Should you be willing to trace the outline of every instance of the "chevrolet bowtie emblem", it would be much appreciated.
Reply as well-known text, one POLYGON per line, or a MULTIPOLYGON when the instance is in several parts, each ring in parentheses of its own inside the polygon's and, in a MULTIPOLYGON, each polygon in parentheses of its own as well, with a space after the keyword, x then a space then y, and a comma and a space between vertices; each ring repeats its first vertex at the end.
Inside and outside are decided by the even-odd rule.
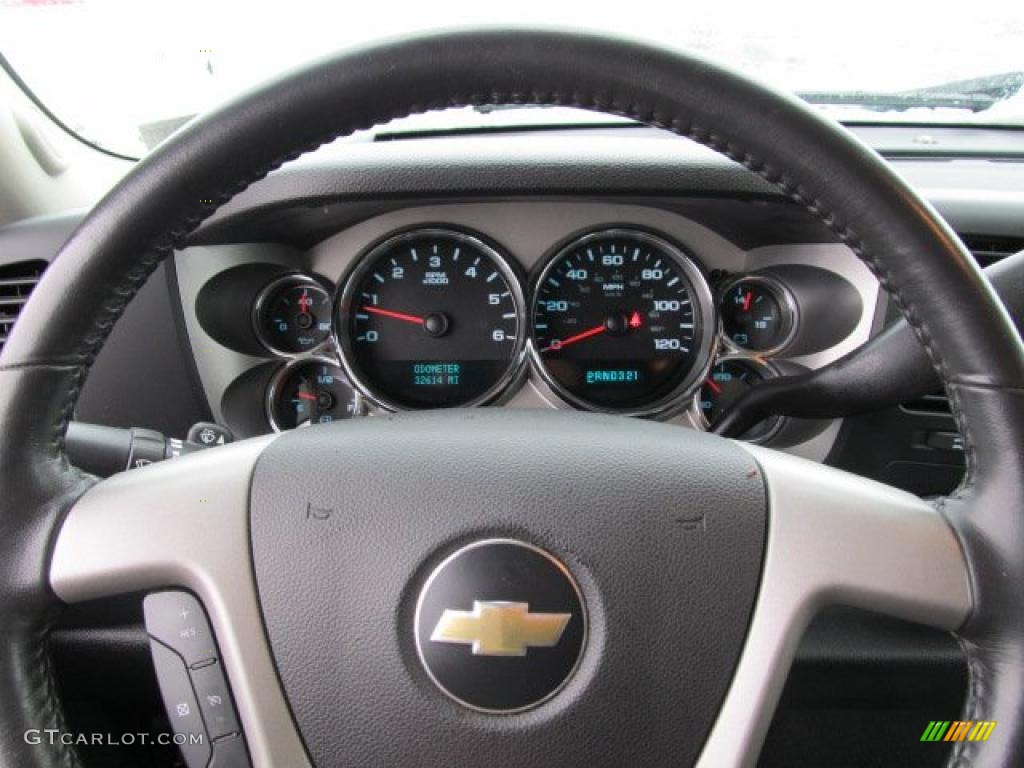
POLYGON ((497 601, 474 601, 472 611, 445 609, 430 638, 433 642, 464 644, 471 645, 473 655, 498 656, 525 656, 529 647, 553 647, 558 643, 572 615, 568 613, 530 613, 528 603, 497 601))

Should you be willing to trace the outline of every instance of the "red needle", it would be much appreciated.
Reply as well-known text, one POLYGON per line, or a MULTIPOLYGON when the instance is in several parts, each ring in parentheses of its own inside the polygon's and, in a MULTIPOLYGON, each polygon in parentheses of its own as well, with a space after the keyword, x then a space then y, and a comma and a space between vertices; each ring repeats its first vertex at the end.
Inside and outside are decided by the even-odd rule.
POLYGON ((411 323, 422 325, 424 322, 424 318, 399 312, 384 309, 374 306, 362 306, 361 310, 365 312, 376 314, 411 323))
POLYGON ((555 340, 546 348, 542 351, 563 349, 564 347, 605 332, 607 329, 603 324, 562 340, 555 340))
POLYGON ((710 377, 707 377, 705 381, 707 385, 711 388, 714 393, 720 394, 722 390, 720 386, 710 377))
POLYGON ((318 400, 317 396, 309 393, 302 392, 298 392, 297 395, 300 399, 314 401, 318 400))
POLYGON ((749 311, 750 306, 752 298, 752 291, 748 291, 744 297, 743 306, 743 311, 749 311))

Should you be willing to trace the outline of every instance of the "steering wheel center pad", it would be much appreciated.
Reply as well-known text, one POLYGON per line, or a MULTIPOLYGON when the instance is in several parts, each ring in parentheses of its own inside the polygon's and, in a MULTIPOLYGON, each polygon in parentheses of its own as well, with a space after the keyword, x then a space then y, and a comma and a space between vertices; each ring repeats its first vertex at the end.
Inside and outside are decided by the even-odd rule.
MULTIPOLYGON (((695 761, 719 710, 742 646, 759 582, 766 531, 765 482, 752 455, 733 443, 661 424, 616 417, 540 412, 463 412, 408 415, 288 433, 271 443, 257 462, 251 495, 251 526, 256 579, 270 643, 290 705, 314 765, 336 765, 338 755, 357 755, 368 764, 397 765, 413 754, 425 765, 475 766, 486 753, 490 764, 686 765, 695 761), (423 583, 442 559, 469 542, 510 536, 544 549, 563 562, 579 584, 590 626, 579 669, 555 698, 519 715, 478 714, 448 699, 428 680, 415 648, 412 617, 423 583)), ((450 648, 452 666, 499 686, 505 669, 536 677, 557 649, 529 648, 522 657, 476 656, 463 646, 450 648)), ((461 599, 529 601, 528 575, 495 563, 497 585, 478 577, 461 599)), ((468 611, 466 602, 444 607, 468 611)))

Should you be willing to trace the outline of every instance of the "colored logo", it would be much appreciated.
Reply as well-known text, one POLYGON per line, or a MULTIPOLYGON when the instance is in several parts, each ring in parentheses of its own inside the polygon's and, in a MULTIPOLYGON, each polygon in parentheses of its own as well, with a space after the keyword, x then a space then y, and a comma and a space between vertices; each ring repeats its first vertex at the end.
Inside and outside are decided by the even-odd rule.
POLYGON ((551 647, 556 645, 571 617, 570 613, 530 613, 528 603, 493 601, 474 601, 472 611, 445 609, 431 636, 431 641, 472 645, 473 655, 496 656, 525 656, 529 647, 551 647))
POLYGON ((417 651, 429 679, 448 697, 473 710, 495 713, 520 712, 539 705, 556 695, 575 673, 587 640, 586 612, 582 594, 567 567, 547 551, 521 541, 506 539, 485 539, 468 544, 445 559, 428 578, 419 595, 413 623, 417 651))
POLYGON ((996 725, 996 721, 930 721, 921 737, 920 741, 945 741, 949 742, 958 741, 987 741, 991 735, 996 725))

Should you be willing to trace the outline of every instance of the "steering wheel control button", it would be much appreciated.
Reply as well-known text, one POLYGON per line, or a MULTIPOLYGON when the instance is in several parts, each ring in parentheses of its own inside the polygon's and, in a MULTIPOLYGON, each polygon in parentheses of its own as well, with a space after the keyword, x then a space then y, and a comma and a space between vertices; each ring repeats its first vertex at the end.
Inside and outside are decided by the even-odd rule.
POLYGON ((249 766, 249 762, 233 700, 205 612, 197 598, 188 592, 169 590, 147 595, 143 602, 144 616, 161 693, 173 731, 177 733, 201 735, 203 738, 187 739, 179 746, 188 768, 219 766, 249 766))
POLYGON ((198 600, 192 594, 182 591, 165 591, 147 595, 143 603, 145 625, 150 636, 177 652, 191 668, 215 661, 218 657, 216 645, 204 611, 198 600))
POLYGON ((230 692, 221 665, 214 663, 192 671, 191 678, 201 711, 211 739, 215 739, 241 731, 230 692))
POLYGON ((241 736, 233 736, 216 741, 213 745, 213 754, 207 768, 247 768, 251 765, 244 741, 241 736))
POLYGON ((494 539, 472 543, 446 558, 429 577, 420 594, 415 617, 416 650, 430 679, 450 698, 471 709, 492 713, 516 713, 536 706, 554 696, 571 678, 578 665, 585 644, 587 629, 585 606, 577 584, 565 566, 546 551, 518 540, 494 539))
POLYGON ((157 678, 172 733, 184 735, 184 739, 177 739, 183 757, 188 768, 205 768, 210 758, 211 748, 198 703, 190 681, 188 672, 180 657, 157 640, 151 640, 150 645, 157 678))

